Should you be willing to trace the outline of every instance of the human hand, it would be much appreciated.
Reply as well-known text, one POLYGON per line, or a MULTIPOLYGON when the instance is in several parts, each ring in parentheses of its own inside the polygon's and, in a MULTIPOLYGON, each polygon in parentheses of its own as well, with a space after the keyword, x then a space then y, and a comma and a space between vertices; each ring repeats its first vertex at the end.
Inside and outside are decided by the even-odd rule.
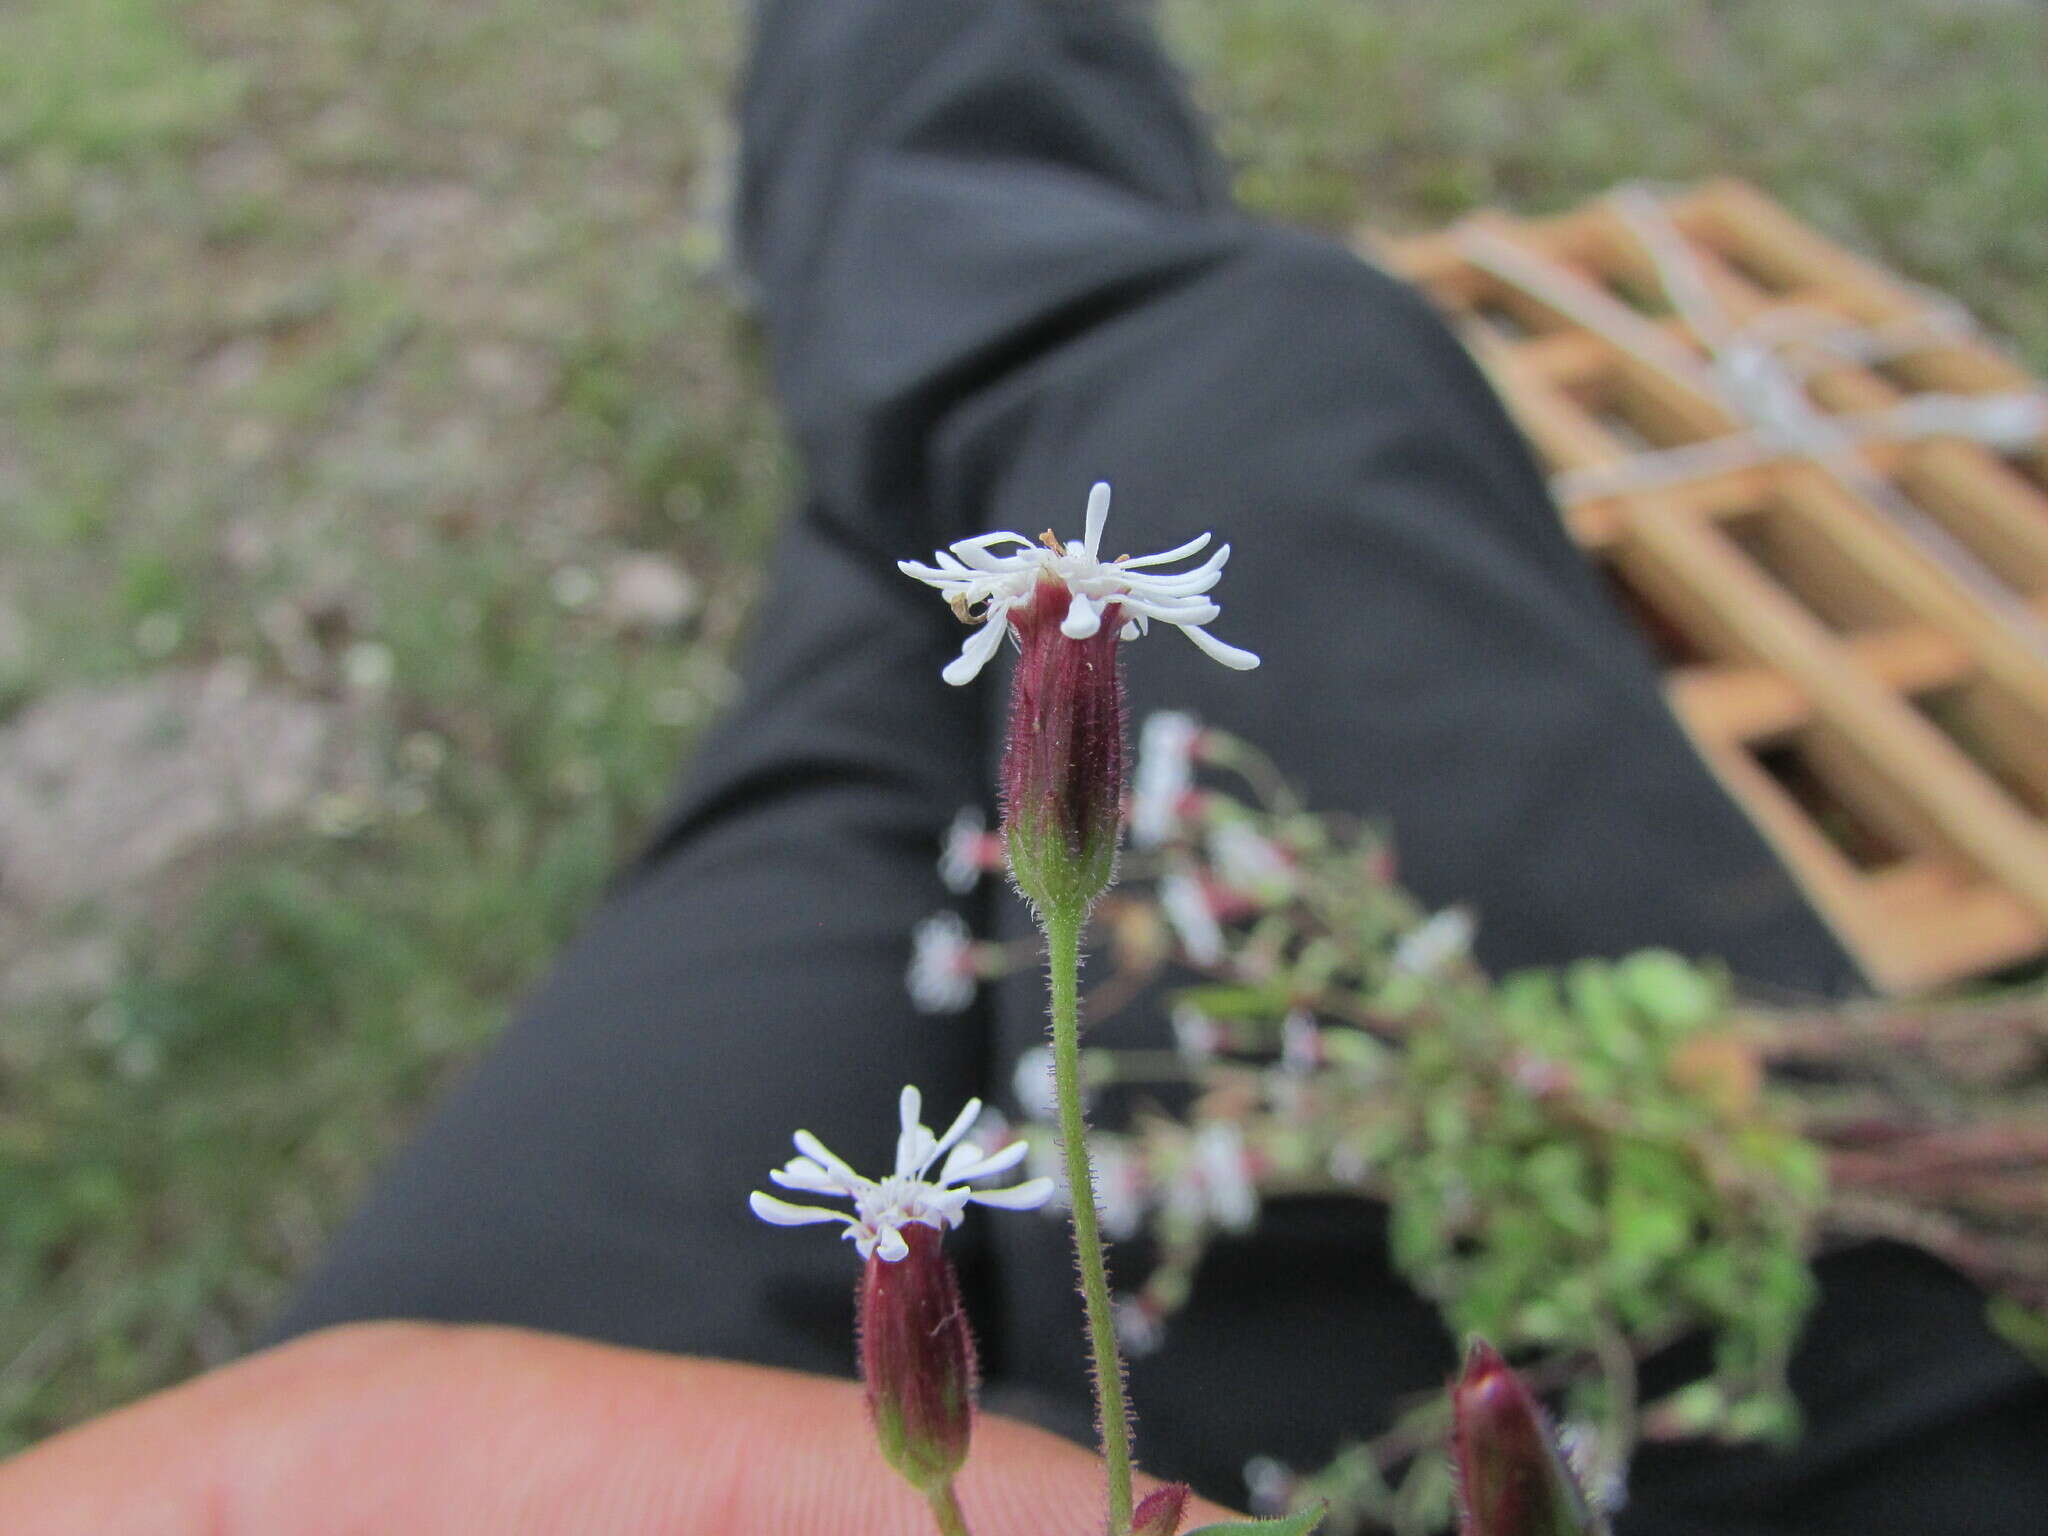
MULTIPOLYGON (((884 1464, 871 1441, 857 1385, 762 1368, 667 1356, 500 1328, 371 1323, 335 1329, 281 1346, 72 1430, 0 1466, 0 1529, 17 1536, 317 1536, 329 1533, 636 1536, 921 1536, 930 1529, 923 1501, 884 1464)), ((985 1416, 959 1486, 962 1504, 977 1536, 1094 1536, 1100 1525, 1102 1466, 1084 1450, 1022 1424, 985 1416)), ((1186 1525, 1227 1517, 1219 1508, 1191 1500, 1186 1525)))

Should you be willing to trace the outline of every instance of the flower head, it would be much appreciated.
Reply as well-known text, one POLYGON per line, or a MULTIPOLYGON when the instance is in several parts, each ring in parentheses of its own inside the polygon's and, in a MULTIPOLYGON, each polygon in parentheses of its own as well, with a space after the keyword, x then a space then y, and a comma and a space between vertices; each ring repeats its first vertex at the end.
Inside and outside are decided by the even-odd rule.
POLYGON ((1038 543, 1013 532, 994 532, 959 541, 935 553, 936 565, 900 560, 903 573, 937 588, 963 621, 980 625, 942 675, 948 684, 963 685, 978 675, 1009 632, 1011 610, 1032 601, 1042 580, 1057 584, 1064 592, 1064 615, 1058 630, 1069 639, 1084 640, 1096 635, 1113 605, 1122 639, 1144 634, 1153 619, 1182 628, 1200 649, 1225 666, 1245 671, 1258 665, 1258 656, 1214 639, 1202 627, 1220 615, 1220 608, 1204 595, 1217 583, 1231 549, 1223 544, 1191 571, 1155 574, 1153 568, 1198 554, 1211 542, 1209 533, 1160 554, 1104 560, 1099 552, 1112 490, 1105 481, 1090 490, 1082 539, 1063 544, 1049 532, 1038 543))
POLYGON ((898 1261, 910 1251, 902 1229, 916 1222, 941 1232, 961 1224, 968 1202, 1006 1209, 1036 1209, 1053 1194, 1053 1180, 1042 1177, 999 1189, 970 1189, 966 1184, 1010 1171, 1026 1158, 1028 1146, 1019 1139, 989 1154, 964 1138, 982 1111, 981 1100, 970 1100, 944 1134, 936 1137, 920 1120, 922 1096, 915 1087, 905 1086, 899 1098, 899 1131, 894 1172, 877 1181, 860 1176, 808 1131, 798 1130, 793 1138, 800 1155, 769 1175, 781 1188, 852 1200, 853 1213, 791 1203, 758 1191, 750 1195, 750 1207, 758 1217, 773 1224, 789 1226, 840 1221, 862 1257, 898 1261), (935 1180, 927 1177, 942 1153, 946 1158, 935 1180))
POLYGON ((978 885, 983 874, 1003 867, 1003 845, 1001 836, 989 830, 979 806, 962 807, 948 827, 938 868, 942 881, 951 892, 962 895, 968 894, 978 885))
POLYGON ((922 1013, 960 1012, 972 1002, 979 978, 976 946, 964 917, 945 909, 926 918, 913 929, 911 958, 906 974, 906 985, 914 1006, 922 1013))
POLYGON ((1147 715, 1140 729, 1138 756, 1130 803, 1130 827, 1133 844, 1142 848, 1160 846, 1173 836, 1194 783, 1194 764, 1202 727, 1193 716, 1184 712, 1161 710, 1147 715))
POLYGON ((1475 1338, 1470 1344, 1462 1373, 1453 1384, 1454 1463, 1457 1476, 1461 1536, 1602 1536, 1608 1525, 1589 1504, 1559 1450, 1549 1419, 1526 1384, 1489 1344, 1475 1338))
POLYGON ((1190 1490, 1187 1484, 1171 1484, 1155 1490, 1138 1505, 1134 1513, 1131 1528, 1132 1536, 1177 1536, 1190 1490))
POLYGON ((1213 966, 1221 962, 1225 951, 1225 936, 1208 891, 1200 877, 1185 868, 1173 868, 1158 881, 1158 898, 1161 910, 1178 940, 1189 963, 1198 967, 1213 966))

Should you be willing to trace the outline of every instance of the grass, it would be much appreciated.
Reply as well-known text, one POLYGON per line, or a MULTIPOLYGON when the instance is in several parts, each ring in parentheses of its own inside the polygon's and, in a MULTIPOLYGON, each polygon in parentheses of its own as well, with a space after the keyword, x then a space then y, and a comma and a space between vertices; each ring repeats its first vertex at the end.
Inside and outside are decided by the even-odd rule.
MULTIPOLYGON (((262 686, 334 701, 350 720, 361 766, 301 819, 225 849, 117 916, 125 961, 105 994, 18 1010, 0 1024, 0 1443, 11 1447, 236 1353, 422 1106, 481 1046, 590 901, 720 699, 765 542, 793 484, 750 331, 717 281, 712 201, 740 23, 716 0, 512 0, 431 6, 380 0, 21 0, 0 11, 0 594, 27 640, 0 650, 0 714, 80 685, 235 660, 262 686), (591 596, 614 557, 657 550, 695 573, 709 597, 687 629, 624 634, 591 596)), ((1294 0, 1168 0, 1163 19, 1256 209, 1329 229, 1423 227, 1485 202, 1553 209, 1623 178, 1745 174, 1827 230, 1956 295, 2048 372, 2048 100, 2036 87, 2045 29, 2034 8, 1902 0, 1898 5, 1513 1, 1486 7, 1294 0)), ((106 921, 90 912, 42 915, 38 943, 106 921)))

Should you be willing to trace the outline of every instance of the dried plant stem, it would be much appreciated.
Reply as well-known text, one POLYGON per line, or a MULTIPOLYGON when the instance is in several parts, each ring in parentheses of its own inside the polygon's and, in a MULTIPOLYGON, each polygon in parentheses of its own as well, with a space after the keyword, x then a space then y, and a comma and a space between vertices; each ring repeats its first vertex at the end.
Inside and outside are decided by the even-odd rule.
POLYGON ((1055 1088, 1080 1284, 1085 1303, 1101 1445, 1108 1472, 1108 1529, 1112 1536, 1121 1536, 1130 1530, 1133 1508, 1130 1424, 1087 1147, 1079 1067, 1078 971, 1080 934, 1086 911, 1048 909, 1042 913, 1048 947, 1055 1088))

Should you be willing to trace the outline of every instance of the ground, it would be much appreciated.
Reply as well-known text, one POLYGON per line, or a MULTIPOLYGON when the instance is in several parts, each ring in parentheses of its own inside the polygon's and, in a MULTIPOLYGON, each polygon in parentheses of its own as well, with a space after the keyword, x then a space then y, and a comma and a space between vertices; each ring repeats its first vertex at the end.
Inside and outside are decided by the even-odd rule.
MULTIPOLYGON (((13 0, 0 15, 0 945, 0 1450, 237 1353, 422 1105, 477 1052, 580 914, 723 698, 768 536, 795 483, 751 329, 725 276, 721 222, 741 13, 723 0, 13 0)), ((1257 210, 1327 229, 1428 227, 1479 203, 1554 209, 1622 178, 1743 174, 1843 241, 1955 295, 2048 372, 2048 29, 2037 6, 1996 3, 1502 0, 1482 7, 1407 0, 1165 0, 1163 22, 1257 210)))

